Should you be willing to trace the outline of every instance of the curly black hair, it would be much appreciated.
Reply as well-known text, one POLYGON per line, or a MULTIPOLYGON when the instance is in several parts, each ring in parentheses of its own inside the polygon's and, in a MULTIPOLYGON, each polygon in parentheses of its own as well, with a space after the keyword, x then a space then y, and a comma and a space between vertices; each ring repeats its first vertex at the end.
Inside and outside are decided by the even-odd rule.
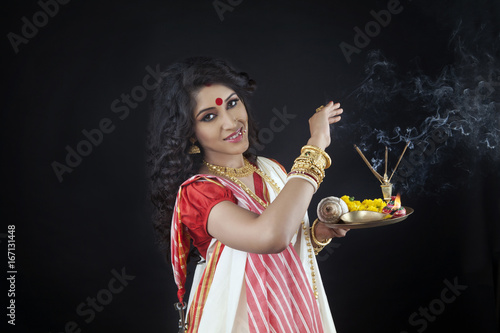
POLYGON ((248 115, 248 122, 249 148, 243 155, 251 161, 255 161, 255 157, 250 151, 257 142, 257 130, 247 102, 256 88, 256 83, 245 72, 238 72, 222 59, 206 57, 192 57, 171 65, 161 74, 161 78, 152 98, 147 147, 147 162, 150 181, 151 200, 154 206, 153 217, 153 223, 159 245, 169 261, 170 232, 171 220, 178 188, 185 180, 198 173, 203 161, 203 147, 200 154, 187 154, 191 145, 190 138, 194 137, 194 109, 196 105, 194 97, 203 86, 211 84, 222 84, 235 91, 246 107, 248 115))

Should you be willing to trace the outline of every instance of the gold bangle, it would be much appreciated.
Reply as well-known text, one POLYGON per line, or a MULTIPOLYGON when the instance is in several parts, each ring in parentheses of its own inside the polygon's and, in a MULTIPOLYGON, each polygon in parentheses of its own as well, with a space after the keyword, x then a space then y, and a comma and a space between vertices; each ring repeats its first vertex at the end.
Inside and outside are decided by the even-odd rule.
POLYGON ((321 158, 323 164, 325 169, 329 168, 331 165, 331 159, 330 157, 324 150, 312 145, 307 145, 302 147, 301 152, 303 154, 307 156, 312 156, 314 159, 319 161, 318 158, 321 158))
POLYGON ((311 235, 314 242, 315 243, 320 246, 324 247, 330 243, 332 239, 333 238, 330 238, 324 241, 325 242, 320 242, 316 237, 314 229, 319 220, 317 219, 316 219, 313 224, 312 228, 311 229, 311 235))
POLYGON ((311 145, 306 145, 302 147, 301 152, 301 153, 305 153, 306 150, 310 150, 316 152, 320 154, 324 157, 326 162, 325 169, 329 168, 331 165, 331 159, 329 155, 322 149, 318 147, 311 145))
POLYGON ((295 159, 294 163, 288 176, 295 175, 299 175, 306 179, 312 183, 314 181, 316 184, 315 188, 316 190, 323 181, 325 174, 325 168, 331 165, 331 160, 328 155, 324 151, 317 147, 310 145, 304 145, 301 150, 301 155, 295 159))
POLYGON ((318 165, 309 159, 308 158, 304 158, 301 156, 297 158, 296 158, 293 165, 292 169, 300 168, 313 170, 316 173, 322 175, 323 179, 325 175, 323 166, 318 165))
POLYGON ((295 161, 293 166, 291 170, 292 171, 300 169, 301 170, 307 170, 317 175, 321 176, 321 178, 324 178, 325 174, 323 169, 310 162, 309 160, 302 160, 298 158, 295 161))
POLYGON ((308 149, 303 149, 299 158, 299 159, 303 161, 307 161, 313 164, 322 169, 325 169, 327 162, 326 158, 319 152, 308 149))
MULTIPOLYGON (((309 157, 302 155, 295 159, 294 163, 297 164, 304 164, 308 165, 313 166, 319 170, 324 171, 326 165, 323 158, 323 163, 322 163, 314 158, 315 157, 309 157)), ((322 156, 318 154, 317 156, 320 156, 322 159, 322 156)))
POLYGON ((320 174, 314 171, 313 169, 304 167, 298 167, 294 166, 289 174, 289 175, 294 174, 299 174, 303 175, 308 176, 314 179, 318 186, 321 184, 324 177, 320 174))

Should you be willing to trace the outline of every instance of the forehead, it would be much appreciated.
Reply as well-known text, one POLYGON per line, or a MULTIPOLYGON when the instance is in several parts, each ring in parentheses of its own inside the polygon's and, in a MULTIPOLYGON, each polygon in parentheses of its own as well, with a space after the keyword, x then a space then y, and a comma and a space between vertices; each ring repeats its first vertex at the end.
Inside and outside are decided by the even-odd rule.
POLYGON ((213 84, 209 86, 205 86, 199 90, 195 97, 196 102, 198 108, 203 108, 215 106, 217 98, 220 98, 224 100, 230 95, 234 92, 234 91, 226 86, 219 84, 213 84))

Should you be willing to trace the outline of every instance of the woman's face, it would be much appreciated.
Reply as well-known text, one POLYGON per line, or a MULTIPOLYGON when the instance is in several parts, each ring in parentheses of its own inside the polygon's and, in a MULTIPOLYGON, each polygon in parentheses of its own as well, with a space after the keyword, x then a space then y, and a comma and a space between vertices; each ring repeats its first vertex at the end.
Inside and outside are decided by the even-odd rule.
POLYGON ((248 118, 246 109, 243 103, 233 90, 223 85, 217 84, 213 84, 202 88, 195 97, 196 105, 194 110, 195 128, 195 136, 199 143, 204 149, 205 154, 204 158, 208 162, 216 164, 221 164, 229 160, 236 155, 240 155, 248 149, 249 145, 248 134, 248 118))

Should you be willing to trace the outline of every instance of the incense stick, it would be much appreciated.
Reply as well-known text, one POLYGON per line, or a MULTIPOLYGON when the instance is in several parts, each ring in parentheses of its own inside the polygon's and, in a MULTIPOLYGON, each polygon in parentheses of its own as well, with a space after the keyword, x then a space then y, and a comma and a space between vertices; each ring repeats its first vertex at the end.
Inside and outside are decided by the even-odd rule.
POLYGON ((370 170, 381 183, 383 183, 383 178, 371 165, 359 148, 355 145, 354 146, 354 147, 362 158, 370 170))
POLYGON ((406 145, 393 171, 389 179, 389 183, 391 179, 399 165, 400 161, 401 162, 403 155, 404 155, 407 148, 410 143, 410 142, 409 140, 406 144, 406 145))
POLYGON ((383 177, 385 182, 386 179, 387 181, 387 176, 388 160, 388 149, 386 145, 385 147, 385 168, 384 177, 383 177))

